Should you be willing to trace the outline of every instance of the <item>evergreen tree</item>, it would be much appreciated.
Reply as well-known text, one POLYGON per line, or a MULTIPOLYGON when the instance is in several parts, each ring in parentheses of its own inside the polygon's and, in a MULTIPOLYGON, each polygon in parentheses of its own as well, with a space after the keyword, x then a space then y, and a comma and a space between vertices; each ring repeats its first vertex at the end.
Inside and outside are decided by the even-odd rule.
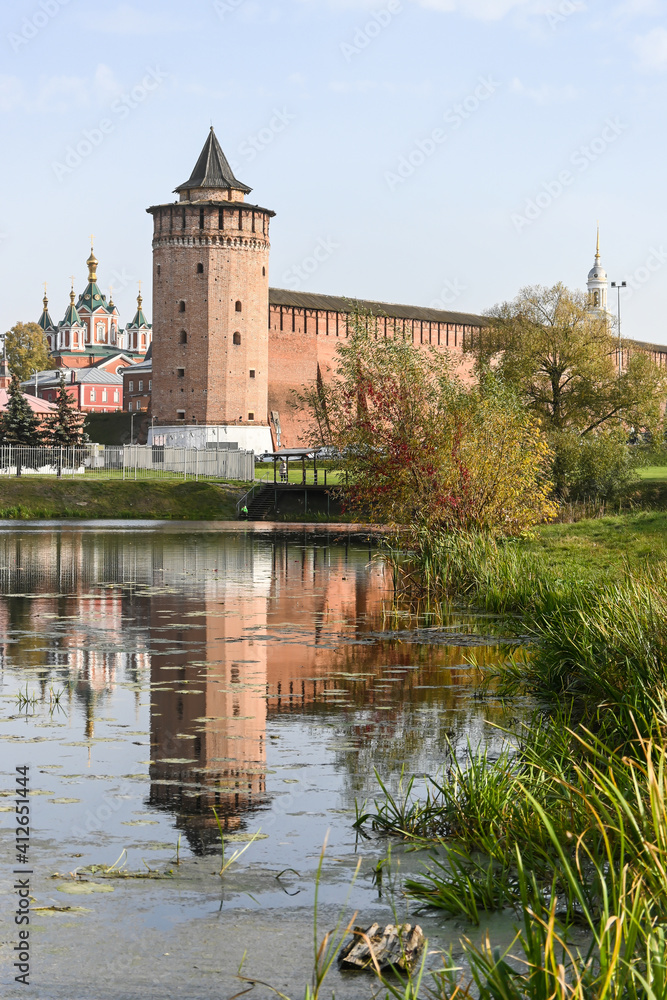
POLYGON ((0 427, 0 433, 3 443, 30 446, 36 446, 42 444, 42 432, 39 419, 30 406, 27 398, 21 389, 19 378, 14 373, 8 391, 8 402, 0 427))
POLYGON ((68 393, 63 374, 61 373, 55 412, 49 415, 46 422, 46 433, 49 444, 56 446, 73 446, 83 444, 85 437, 83 426, 86 417, 77 407, 73 397, 68 393))

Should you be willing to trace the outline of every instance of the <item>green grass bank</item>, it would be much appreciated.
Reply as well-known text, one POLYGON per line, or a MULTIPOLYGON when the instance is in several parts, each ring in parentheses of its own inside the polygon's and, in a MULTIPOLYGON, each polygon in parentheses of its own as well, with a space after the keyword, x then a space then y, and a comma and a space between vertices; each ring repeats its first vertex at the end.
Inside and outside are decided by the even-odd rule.
POLYGON ((73 518, 92 519, 227 520, 236 520, 236 502, 247 487, 242 484, 164 480, 133 481, 81 479, 76 481, 47 478, 22 477, 3 480, 0 484, 0 518, 28 520, 35 519, 66 519, 73 518))

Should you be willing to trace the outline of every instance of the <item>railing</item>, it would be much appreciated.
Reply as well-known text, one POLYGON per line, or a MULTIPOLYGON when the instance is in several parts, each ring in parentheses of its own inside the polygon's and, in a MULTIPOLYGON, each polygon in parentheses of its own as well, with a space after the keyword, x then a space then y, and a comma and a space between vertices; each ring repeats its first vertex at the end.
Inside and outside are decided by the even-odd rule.
POLYGON ((254 480, 254 456, 252 452, 221 450, 204 450, 133 445, 125 446, 105 446, 90 444, 72 447, 33 447, 18 445, 4 445, 0 447, 0 476, 34 475, 38 476, 115 478, 125 480, 179 478, 186 479, 220 479, 245 482, 254 480))

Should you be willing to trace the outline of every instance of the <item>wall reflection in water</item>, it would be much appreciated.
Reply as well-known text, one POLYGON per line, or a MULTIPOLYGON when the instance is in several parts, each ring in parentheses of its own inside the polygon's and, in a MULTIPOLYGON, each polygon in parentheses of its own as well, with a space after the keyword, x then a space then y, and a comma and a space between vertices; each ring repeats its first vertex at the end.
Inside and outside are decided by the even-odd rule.
MULTIPOLYGON (((348 745, 338 758, 353 795, 360 777, 381 761, 415 761, 426 738, 445 749, 458 692, 470 679, 460 646, 406 641, 406 635, 387 635, 388 583, 384 565, 364 546, 290 537, 202 533, 195 530, 93 531, 13 531, 0 536, 0 625, 3 663, 9 670, 35 671, 43 688, 56 680, 67 685, 72 706, 81 705, 86 737, 94 736, 94 719, 108 702, 119 715, 118 686, 132 688, 136 696, 150 685, 150 803, 171 812, 196 851, 217 837, 213 806, 228 830, 238 829, 249 812, 267 806, 267 723, 286 715, 302 718, 304 726, 331 720, 344 731, 348 745)), ((475 651, 482 662, 494 654, 487 646, 475 651)))

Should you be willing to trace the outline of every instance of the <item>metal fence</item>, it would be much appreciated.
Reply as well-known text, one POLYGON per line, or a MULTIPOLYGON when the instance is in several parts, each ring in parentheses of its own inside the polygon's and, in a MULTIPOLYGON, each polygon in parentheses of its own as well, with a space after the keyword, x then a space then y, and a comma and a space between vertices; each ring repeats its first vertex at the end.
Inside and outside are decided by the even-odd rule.
POLYGON ((30 447, 15 445, 0 446, 0 476, 36 475, 41 476, 72 477, 81 476, 103 478, 132 479, 176 478, 187 479, 220 479, 242 481, 254 481, 254 452, 226 450, 201 450, 147 445, 107 446, 90 444, 72 447, 30 447))

